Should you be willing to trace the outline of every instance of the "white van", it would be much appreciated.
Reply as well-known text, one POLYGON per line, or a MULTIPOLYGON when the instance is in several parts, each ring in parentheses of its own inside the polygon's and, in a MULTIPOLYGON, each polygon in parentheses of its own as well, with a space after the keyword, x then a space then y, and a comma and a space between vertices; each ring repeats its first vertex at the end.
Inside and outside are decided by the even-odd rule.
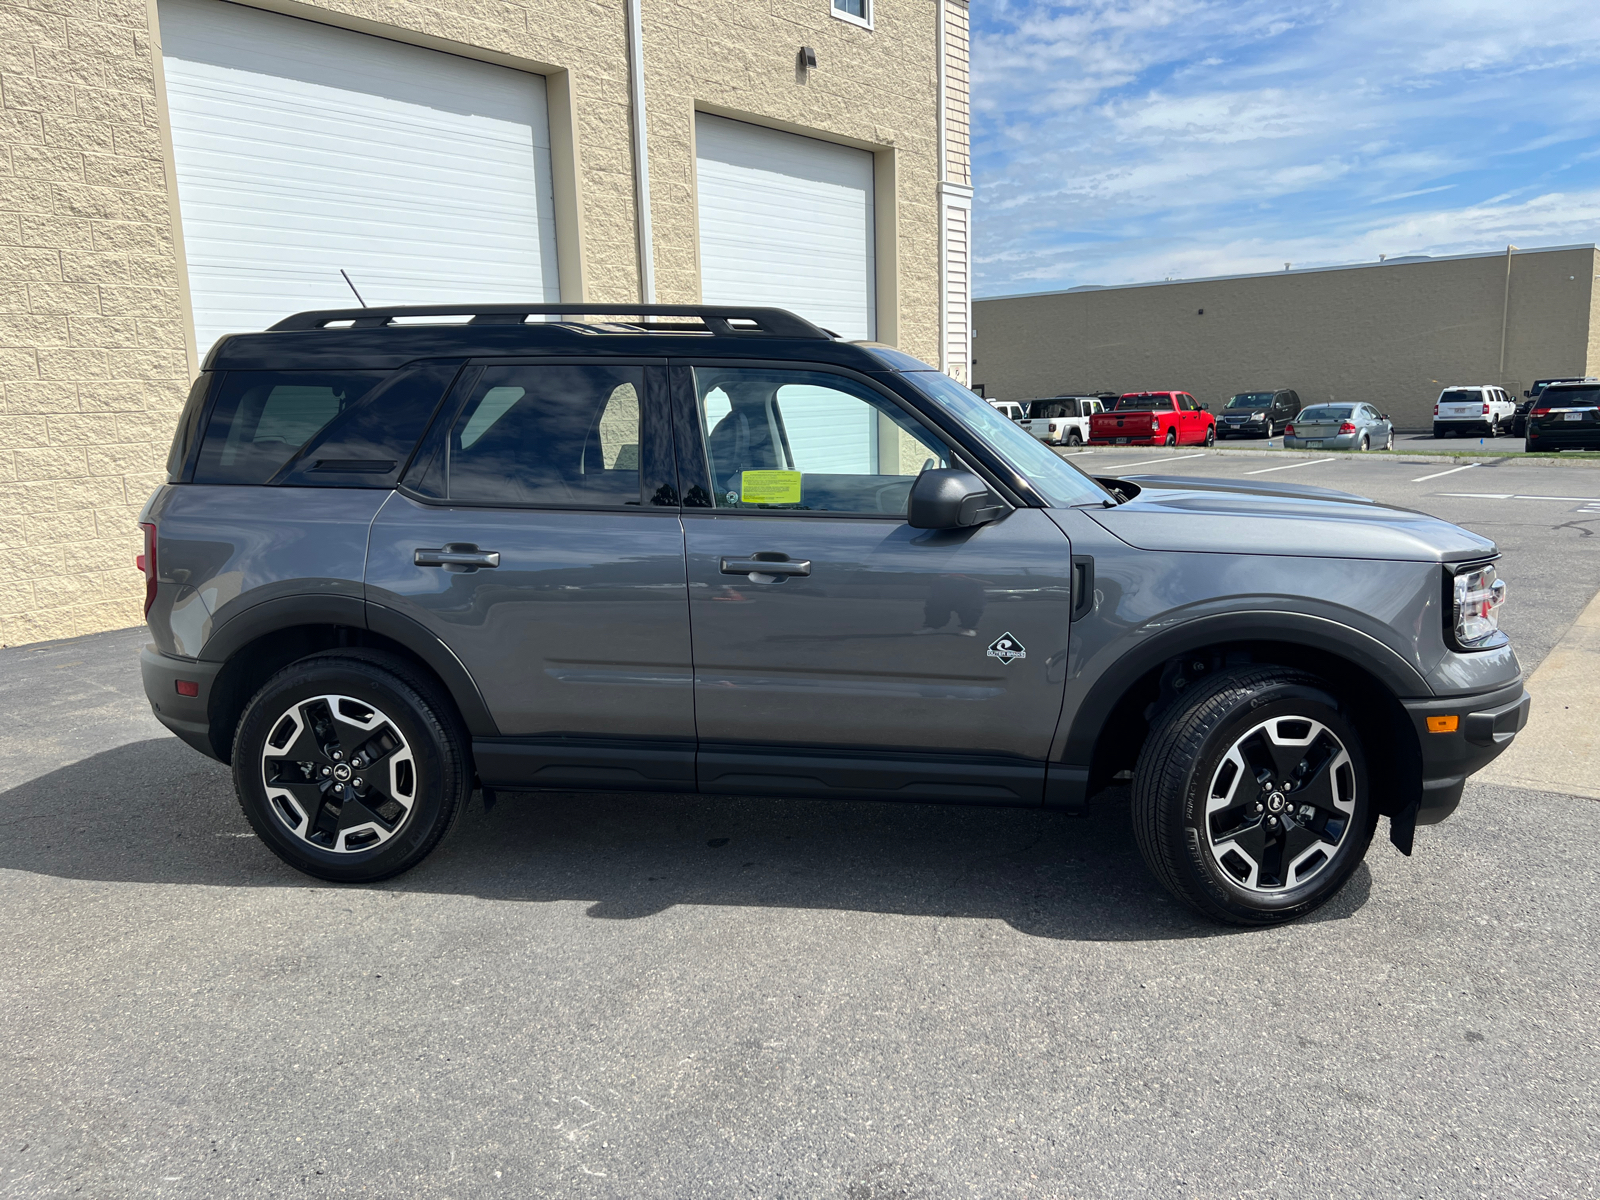
POLYGON ((1432 429, 1433 437, 1440 438, 1452 434, 1485 432, 1491 437, 1498 437, 1510 431, 1517 405, 1504 390, 1494 385, 1453 385, 1443 389, 1435 404, 1432 429))

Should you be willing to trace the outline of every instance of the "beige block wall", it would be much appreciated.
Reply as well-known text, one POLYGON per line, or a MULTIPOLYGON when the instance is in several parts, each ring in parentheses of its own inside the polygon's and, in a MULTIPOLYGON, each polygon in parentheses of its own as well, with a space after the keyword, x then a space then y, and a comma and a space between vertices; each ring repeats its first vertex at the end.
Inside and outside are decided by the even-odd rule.
MULTIPOLYGON (((151 0, 0 0, 0 551, 0 644, 11 645, 138 624, 144 584, 132 565, 139 546, 135 515, 162 478, 173 423, 191 378, 189 321, 155 47, 159 31, 151 0)), ((657 293, 662 302, 699 299, 693 136, 696 108, 866 147, 878 156, 879 338, 938 361, 939 267, 936 132, 936 6, 926 0, 877 0, 871 32, 832 17, 827 0, 643 0, 657 293), (800 45, 817 49, 818 70, 798 70, 800 45)), ((621 0, 318 0, 262 0, 261 7, 542 73, 550 83, 563 297, 627 303, 639 298, 625 10, 621 0)))
POLYGON ((1587 247, 1513 253, 1508 301, 1505 254, 977 301, 974 376, 990 398, 1026 399, 1077 390, 1185 389, 1213 407, 1237 391, 1290 387, 1306 401, 1367 400, 1390 414, 1402 429, 1427 429, 1440 387, 1455 383, 1499 383, 1517 397, 1537 377, 1595 372, 1595 249, 1587 247), (1500 362, 1502 322, 1507 331, 1504 372, 1500 362))

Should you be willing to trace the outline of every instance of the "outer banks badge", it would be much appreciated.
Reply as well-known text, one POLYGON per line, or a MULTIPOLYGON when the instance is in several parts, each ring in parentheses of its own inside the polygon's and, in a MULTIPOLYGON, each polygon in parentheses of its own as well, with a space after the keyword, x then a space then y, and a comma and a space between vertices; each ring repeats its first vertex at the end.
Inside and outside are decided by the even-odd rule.
POLYGON ((1013 660, 1026 658, 1026 651, 1019 641, 1011 634, 1007 632, 990 645, 987 651, 987 656, 998 659, 1005 665, 1009 666, 1013 660))

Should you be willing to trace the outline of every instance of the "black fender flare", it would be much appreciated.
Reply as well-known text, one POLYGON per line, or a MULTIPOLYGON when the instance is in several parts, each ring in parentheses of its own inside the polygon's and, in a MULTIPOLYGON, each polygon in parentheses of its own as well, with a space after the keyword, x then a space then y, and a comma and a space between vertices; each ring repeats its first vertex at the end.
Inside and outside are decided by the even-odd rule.
POLYGON ((1334 620, 1305 613, 1259 610, 1217 614, 1186 621, 1142 640, 1101 671, 1078 704, 1055 761, 1083 771, 1085 782, 1096 746, 1110 714, 1127 690, 1146 674, 1176 656, 1226 643, 1275 642, 1301 646, 1343 659, 1373 677, 1396 698, 1432 696, 1432 690, 1415 667, 1380 639, 1334 620))
POLYGON ((481 737, 499 736, 499 730, 474 678, 453 651, 421 623, 394 610, 353 596, 309 593, 274 597, 239 612, 213 631, 198 655, 201 661, 225 663, 245 647, 266 635, 292 628, 310 626, 342 626, 375 633, 404 647, 431 669, 448 691, 471 735, 481 737))

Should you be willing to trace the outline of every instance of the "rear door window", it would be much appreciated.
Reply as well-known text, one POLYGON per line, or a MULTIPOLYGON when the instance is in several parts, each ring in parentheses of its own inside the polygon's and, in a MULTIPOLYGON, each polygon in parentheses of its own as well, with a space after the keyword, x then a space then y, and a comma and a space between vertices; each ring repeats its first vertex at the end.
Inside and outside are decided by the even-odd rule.
POLYGON ((663 492, 659 459, 665 433, 656 404, 647 402, 647 369, 640 365, 534 365, 488 366, 473 383, 451 429, 448 439, 445 496, 454 503, 562 508, 640 507, 643 502, 676 504, 675 482, 663 492))
POLYGON ((265 484, 320 431, 386 378, 389 371, 312 371, 256 372, 228 372, 222 381, 209 419, 194 476, 195 484, 265 484))

